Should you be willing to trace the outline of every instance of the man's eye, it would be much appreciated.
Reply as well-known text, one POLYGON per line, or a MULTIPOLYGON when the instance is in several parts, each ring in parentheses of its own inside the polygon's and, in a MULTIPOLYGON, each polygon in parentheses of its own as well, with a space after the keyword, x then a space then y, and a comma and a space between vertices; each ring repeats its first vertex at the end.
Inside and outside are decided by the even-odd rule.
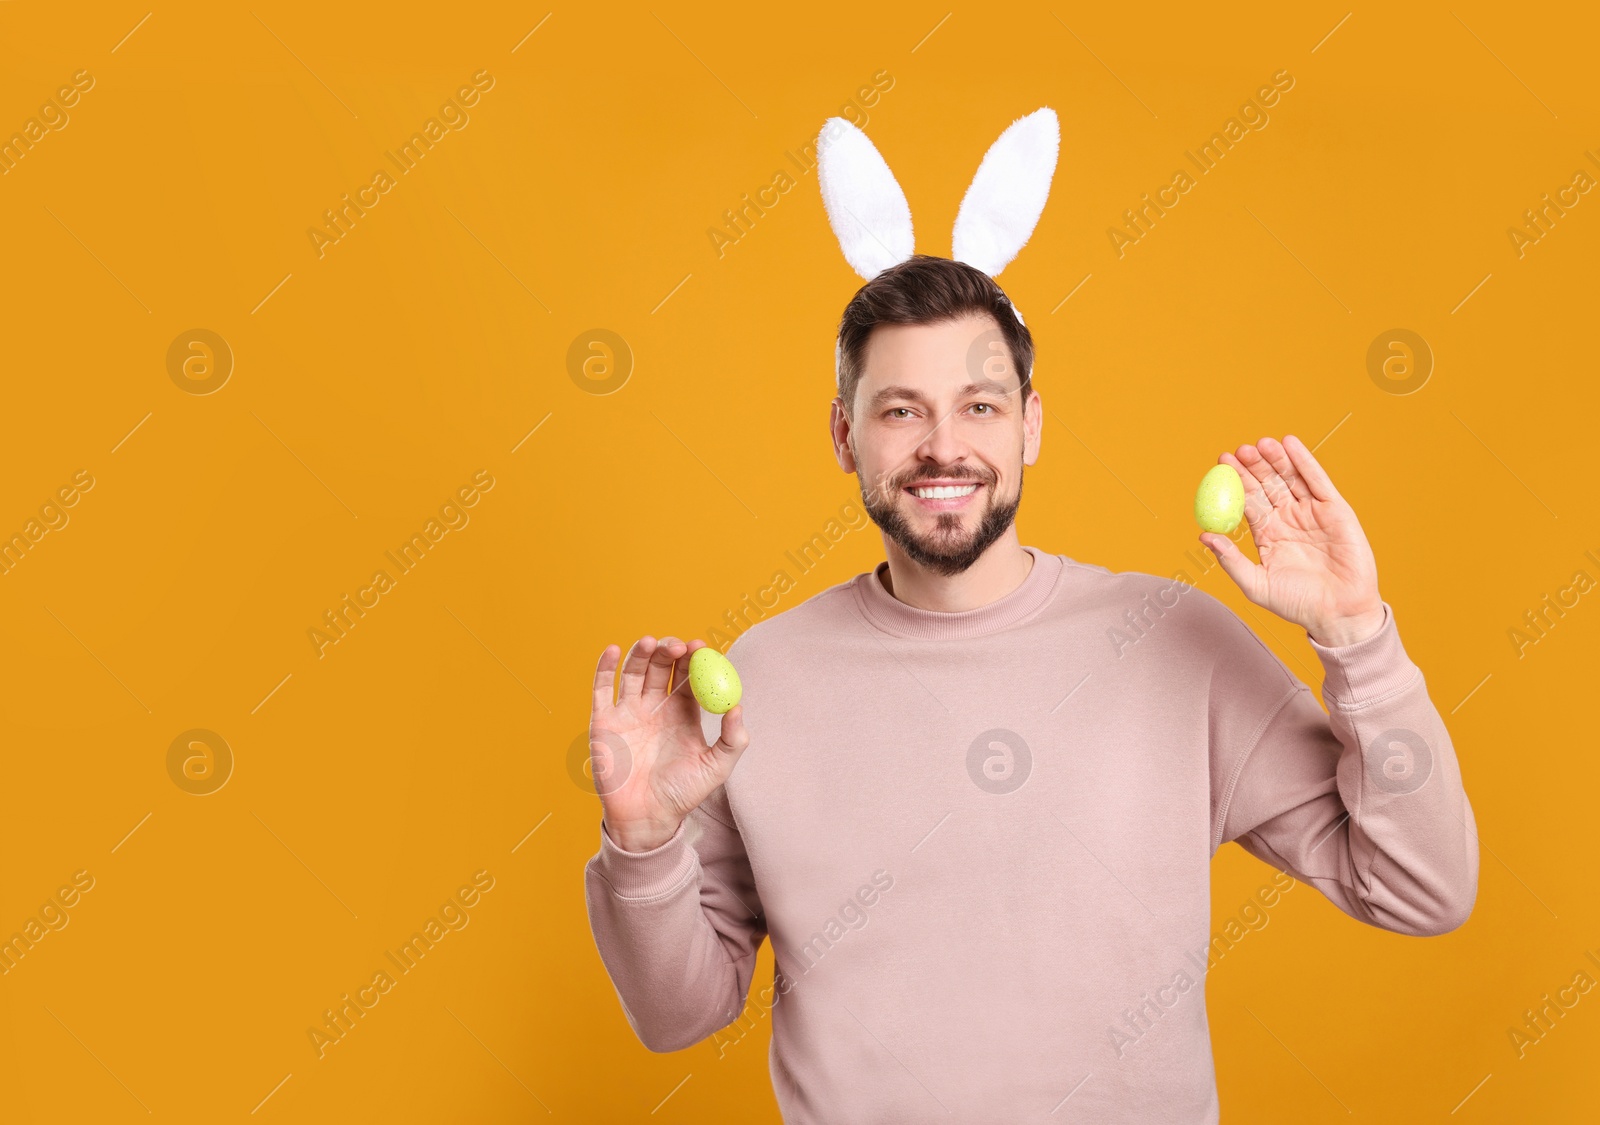
POLYGON ((990 404, 984 403, 973 404, 975 408, 981 407, 993 413, 993 406, 990 404))
POLYGON ((891 408, 885 413, 888 415, 894 415, 895 413, 908 410, 908 408, 901 407, 899 408, 891 408))

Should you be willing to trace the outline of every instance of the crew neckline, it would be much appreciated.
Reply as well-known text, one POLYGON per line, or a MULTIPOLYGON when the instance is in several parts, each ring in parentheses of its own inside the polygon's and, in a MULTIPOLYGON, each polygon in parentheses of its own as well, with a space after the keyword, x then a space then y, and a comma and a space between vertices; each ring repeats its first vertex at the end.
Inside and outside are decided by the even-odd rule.
POLYGON ((853 582, 856 606, 873 626, 891 635, 926 640, 962 640, 988 635, 1020 623, 1048 603, 1055 593, 1065 570, 1064 558, 1025 544, 1022 548, 1033 556, 1033 564, 1026 577, 1014 590, 994 601, 969 610, 950 612, 917 608, 900 601, 885 589, 882 578, 888 568, 888 560, 881 561, 872 571, 859 574, 853 582))

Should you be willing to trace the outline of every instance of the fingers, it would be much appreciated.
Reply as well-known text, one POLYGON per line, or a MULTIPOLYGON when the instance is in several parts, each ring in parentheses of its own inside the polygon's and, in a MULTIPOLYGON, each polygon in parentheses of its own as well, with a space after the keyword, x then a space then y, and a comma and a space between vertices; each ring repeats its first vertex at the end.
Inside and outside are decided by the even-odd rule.
MULTIPOLYGON (((620 670, 620 689, 614 698, 619 701, 626 696, 638 697, 649 694, 665 695, 669 677, 678 669, 678 683, 686 682, 688 671, 687 657, 698 647, 705 647, 704 641, 691 642, 684 652, 685 642, 673 637, 658 639, 646 634, 633 646, 620 670)), ((613 686, 616 680, 617 658, 612 649, 621 650, 612 644, 602 652, 596 675, 594 701, 597 708, 611 705, 613 701, 613 686)))
POLYGON ((679 688, 687 687, 690 671, 690 662, 694 652, 700 648, 707 647, 707 642, 697 639, 687 643, 687 649, 674 665, 672 690, 675 695, 679 688))
POLYGON ((1218 457, 1220 462, 1231 466, 1239 473, 1245 494, 1245 516, 1253 536, 1262 527, 1273 506, 1273 502, 1262 486, 1256 475, 1231 453, 1225 452, 1218 457))
POLYGON ((1311 450, 1296 436, 1287 434, 1283 444, 1303 480, 1314 498, 1321 501, 1330 501, 1342 499, 1329 476, 1314 456, 1311 450))
MULTIPOLYGON (((1244 444, 1236 451, 1238 462, 1248 471, 1245 481, 1248 495, 1252 476, 1258 485, 1263 496, 1274 507, 1291 501, 1294 497, 1292 490, 1267 458, 1262 444, 1244 444)), ((1273 439, 1263 438, 1262 443, 1269 442, 1273 439)))
POLYGON ((658 642, 654 637, 646 635, 634 644, 621 668, 620 688, 617 696, 619 702, 625 697, 637 697, 642 694, 645 676, 658 642))
POLYGON ((1201 541, 1213 551, 1225 571, 1253 604, 1264 604, 1265 590, 1265 568, 1247 558, 1229 538, 1217 533, 1205 533, 1200 536, 1201 541))
POLYGON ((731 771, 733 764, 749 745, 749 735, 743 721, 742 703, 737 704, 722 716, 718 740, 713 746, 717 753, 717 761, 726 761, 727 770, 731 771))
POLYGON ((1311 492, 1288 453, 1284 445, 1276 439, 1269 437, 1264 437, 1256 443, 1258 451, 1262 453, 1279 478, 1296 499, 1303 500, 1310 497, 1311 492))
POLYGON ((620 646, 610 643, 602 652, 597 665, 593 691, 593 710, 597 713, 613 705, 615 697, 615 686, 616 670, 621 652, 620 646))
POLYGON ((665 696, 674 663, 684 646, 684 642, 670 636, 661 639, 651 656, 646 667, 642 687, 643 695, 647 697, 665 696))

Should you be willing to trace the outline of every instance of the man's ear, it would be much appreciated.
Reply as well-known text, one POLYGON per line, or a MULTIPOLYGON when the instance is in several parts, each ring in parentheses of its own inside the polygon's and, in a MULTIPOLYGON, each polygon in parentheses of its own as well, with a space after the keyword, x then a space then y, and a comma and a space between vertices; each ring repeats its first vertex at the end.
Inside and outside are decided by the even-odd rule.
POLYGON ((1038 459, 1042 442, 1042 427, 1044 414, 1041 395, 1030 385, 1030 389, 1025 401, 1024 420, 1025 436, 1023 463, 1031 468, 1038 459))
POLYGON ((830 408, 830 437, 834 446, 836 457, 843 471, 850 473, 857 473, 857 467, 850 443, 852 431, 849 416, 841 396, 835 396, 830 408))

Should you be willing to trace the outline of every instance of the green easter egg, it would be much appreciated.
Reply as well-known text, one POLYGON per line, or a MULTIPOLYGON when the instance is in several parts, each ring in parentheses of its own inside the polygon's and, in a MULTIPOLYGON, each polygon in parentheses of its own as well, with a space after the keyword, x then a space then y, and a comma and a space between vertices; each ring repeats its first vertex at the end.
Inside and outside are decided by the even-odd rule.
POLYGON ((725 714, 740 701, 742 687, 738 674, 730 661, 715 649, 708 646, 697 649, 690 658, 689 678, 691 689, 703 708, 715 714, 725 714))
POLYGON ((1206 531, 1228 534, 1237 526, 1244 513, 1245 495, 1242 479, 1232 466, 1218 463, 1205 474, 1196 493, 1194 511, 1199 526, 1206 531))

